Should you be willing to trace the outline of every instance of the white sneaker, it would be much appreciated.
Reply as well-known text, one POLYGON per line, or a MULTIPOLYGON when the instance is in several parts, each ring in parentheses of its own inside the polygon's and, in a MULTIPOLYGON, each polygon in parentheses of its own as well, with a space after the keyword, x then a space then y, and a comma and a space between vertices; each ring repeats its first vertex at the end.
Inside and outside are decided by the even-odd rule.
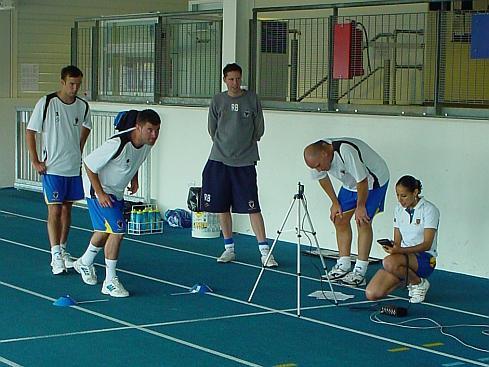
POLYGON ((261 262, 263 266, 271 268, 272 267, 278 267, 278 263, 277 262, 274 258, 273 254, 271 255, 270 256, 267 263, 265 264, 268 254, 262 254, 261 258, 261 262))
POLYGON ((236 260, 236 256, 234 251, 228 250, 226 249, 217 260, 217 262, 221 263, 225 263, 230 262, 236 260))
POLYGON ((408 284, 407 286, 408 292, 409 297, 412 297, 413 295, 413 291, 414 289, 412 284, 408 284))
POLYGON ((342 278, 352 271, 350 270, 345 270, 341 268, 338 264, 335 264, 332 269, 328 272, 328 277, 324 276, 326 275, 322 275, 323 280, 324 279, 328 279, 329 276, 329 278, 330 281, 334 281, 342 278))
POLYGON ((57 275, 62 273, 66 271, 65 263, 60 255, 56 255, 52 260, 51 262, 52 272, 55 275, 57 275))
POLYGON ((412 294, 410 299, 410 303, 420 303, 424 301, 425 297, 430 286, 430 284, 427 279, 421 278, 421 282, 420 283, 415 285, 411 285, 412 287, 412 294))
POLYGON ((97 277, 94 266, 93 264, 88 266, 82 264, 81 259, 82 258, 78 258, 73 264, 73 266, 76 272, 77 272, 81 275, 83 282, 89 285, 93 285, 97 284, 97 277))
POLYGON ((342 284, 350 286, 356 286, 354 287, 360 286, 364 286, 366 285, 366 281, 365 276, 361 274, 355 269, 347 274, 342 278, 338 281, 342 284))
POLYGON ((114 277, 110 282, 105 281, 104 279, 103 285, 101 291, 103 294, 112 296, 113 297, 118 297, 120 298, 129 296, 129 292, 125 289, 119 280, 118 277, 114 277))
POLYGON ((64 262, 65 267, 66 269, 70 269, 74 267, 74 262, 72 258, 71 257, 70 253, 63 251, 61 256, 64 262))

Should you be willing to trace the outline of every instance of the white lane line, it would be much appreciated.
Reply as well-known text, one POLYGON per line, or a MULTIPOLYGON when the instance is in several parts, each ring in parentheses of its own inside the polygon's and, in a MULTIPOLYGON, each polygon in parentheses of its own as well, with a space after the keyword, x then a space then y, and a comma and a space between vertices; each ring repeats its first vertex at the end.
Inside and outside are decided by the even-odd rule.
POLYGON ((77 335, 93 334, 100 333, 117 331, 135 329, 137 327, 150 328, 168 326, 193 323, 222 320, 263 315, 276 313, 271 311, 262 311, 258 312, 255 312, 243 314, 222 316, 210 317, 197 319, 173 321, 153 323, 137 325, 133 327, 128 326, 87 330, 83 331, 43 335, 28 337, 16 338, 0 340, 0 344, 34 340, 39 339, 44 339, 77 335))
POLYGON ((110 300, 108 299, 97 299, 99 300, 94 300, 80 301, 76 301, 76 304, 82 304, 91 303, 106 302, 110 300))
MULTIPOLYGON (((214 259, 216 257, 212 256, 162 245, 127 237, 123 239, 126 240, 131 241, 154 247, 156 247, 197 256, 198 256, 214 259)), ((423 305, 469 315, 489 319, 489 315, 480 314, 473 312, 460 309, 435 304, 427 302, 423 302, 423 305)), ((0 213, 4 213, 26 219, 42 222, 46 223, 46 220, 30 216, 23 215, 8 211, 0 210, 0 213)), ((267 268, 267 271, 271 271, 290 276, 296 276, 296 274, 286 272, 275 269, 271 269, 267 268)), ((22 246, 36 250, 50 253, 50 251, 32 246, 21 244, 22 246)), ((245 266, 261 269, 261 266, 254 265, 235 261, 235 263, 245 266)), ((92 233, 93 230, 75 226, 71 226, 71 228, 92 233)), ((319 279, 305 276, 301 276, 301 278, 318 282, 322 282, 319 279)), ((407 301, 407 298, 389 295, 390 300, 396 299, 405 300, 407 301)), ((364 292, 365 290, 361 288, 349 287, 344 288, 352 289, 364 292)), ((0 238, 0 240, 4 240, 7 242, 11 242, 15 244, 15 242, 6 239, 0 238)), ((95 264, 102 267, 106 267, 101 264, 95 264)), ((182 287, 189 290, 189 287, 182 287)), ((334 284, 335 286, 339 286, 338 284, 334 284)), ((180 285, 175 285, 181 287, 180 285)))
POLYGON ((15 367, 22 367, 22 365, 16 363, 0 356, 0 362, 3 363, 8 366, 15 367))
MULTIPOLYGON (((91 315, 122 325, 136 329, 139 331, 146 333, 195 349, 226 359, 248 366, 260 367, 260 365, 241 359, 231 355, 222 353, 218 351, 214 350, 177 338, 142 327, 123 320, 119 319, 75 305, 70 307, 91 315)), ((52 302, 54 298, 8 283, 0 281, 0 285, 26 293, 52 302)))
MULTIPOLYGON (((176 325, 202 322, 215 321, 230 319, 276 314, 278 311, 261 311, 255 312, 222 316, 208 317, 204 318, 170 321, 136 325, 142 327, 156 327, 176 325)), ((52 334, 34 336, 6 339, 0 340, 0 344, 5 343, 9 343, 23 341, 61 337, 79 335, 99 333, 133 329, 133 327, 118 327, 86 330, 82 331, 52 334)), ((302 310, 322 309, 326 308, 337 307, 333 304, 326 305, 302 307, 302 310)), ((370 302, 368 301, 362 301, 360 302, 352 302, 343 305, 350 305, 370 302)), ((280 310, 284 312, 295 312, 296 308, 280 310)))
MULTIPOLYGON (((365 332, 347 327, 318 320, 303 316, 299 319, 313 323, 330 327, 352 333, 395 344, 415 349, 465 362, 469 362, 476 365, 487 366, 487 365, 477 361, 472 360, 462 357, 415 345, 395 339, 391 339, 378 335, 365 332)), ((233 302, 258 308, 264 310, 271 311, 285 316, 297 318, 295 314, 294 314, 253 303, 249 303, 245 301, 229 297, 215 293, 205 293, 208 295, 233 302)), ((183 288, 190 289, 189 287, 166 281, 153 277, 122 269, 118 269, 118 271, 135 276, 161 283, 168 284, 183 288)), ((91 313, 93 311, 86 310, 77 306, 70 306, 79 309, 85 312, 91 313)), ((141 329, 137 325, 128 323, 126 326, 131 326, 137 329, 141 329)), ((6 240, 11 243, 15 243, 14 241, 6 240)), ((16 243, 22 246, 25 244, 16 243)), ((32 247, 28 245, 24 245, 27 247, 32 247)), ((109 319, 110 315, 105 317, 109 319)), ((48 252, 46 249, 42 251, 48 252)), ((141 328, 143 331, 147 329, 141 328)), ((98 313, 94 312, 95 316, 98 313)), ((0 240, 4 240, 1 237, 0 240)), ((0 282, 1 285, 4 282, 0 282)))

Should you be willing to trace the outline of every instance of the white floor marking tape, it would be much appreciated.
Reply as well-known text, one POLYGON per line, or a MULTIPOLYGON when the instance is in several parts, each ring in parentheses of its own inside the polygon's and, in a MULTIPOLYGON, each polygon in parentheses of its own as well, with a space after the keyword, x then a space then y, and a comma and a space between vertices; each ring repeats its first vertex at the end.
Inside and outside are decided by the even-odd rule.
MULTIPOLYGON (((146 241, 138 240, 133 238, 125 237, 124 241, 131 241, 151 246, 165 249, 213 259, 214 261, 216 257, 208 255, 194 252, 157 244, 146 241)), ((446 310, 465 314, 483 318, 489 319, 489 315, 480 314, 455 308, 448 307, 427 302, 423 302, 423 305, 429 306, 446 310)), ((41 222, 46 223, 46 220, 30 216, 23 215, 8 211, 0 210, 0 213, 5 213, 10 215, 41 222)), ((271 271, 290 276, 296 277, 296 273, 290 273, 274 269, 267 269, 267 271, 271 271)), ((50 251, 42 249, 37 247, 24 244, 19 244, 22 246, 27 247, 32 249, 49 253, 50 251)), ((234 263, 254 268, 261 269, 261 266, 238 262, 235 261, 234 263)), ((71 226, 71 228, 92 233, 93 231, 90 229, 75 226, 71 226)), ((385 301, 391 301, 394 299, 407 300, 407 298, 389 295, 390 300, 386 299, 385 301)), ((313 281, 320 282, 317 278, 314 278, 305 276, 301 276, 301 278, 313 281)), ((360 290, 358 291, 364 292, 365 290, 361 288, 347 287, 349 289, 360 290)), ((182 285, 172 284, 186 289, 190 289, 190 287, 180 286, 182 285)), ((2 241, 11 242, 6 239, 0 238, 2 241)), ((96 264, 102 267, 106 267, 104 265, 96 264)))
MULTIPOLYGON (((195 344, 161 333, 145 328, 123 320, 119 319, 74 305, 70 307, 85 313, 126 326, 136 329, 142 332, 146 333, 195 349, 242 364, 248 366, 259 367, 260 365, 214 350, 195 344)), ((52 303, 55 299, 36 292, 1 281, 0 280, 0 285, 13 289, 44 299, 48 300, 52 303)))
POLYGON ((8 366, 13 367, 23 367, 23 366, 14 362, 9 360, 2 357, 0 357, 0 363, 2 363, 8 366))

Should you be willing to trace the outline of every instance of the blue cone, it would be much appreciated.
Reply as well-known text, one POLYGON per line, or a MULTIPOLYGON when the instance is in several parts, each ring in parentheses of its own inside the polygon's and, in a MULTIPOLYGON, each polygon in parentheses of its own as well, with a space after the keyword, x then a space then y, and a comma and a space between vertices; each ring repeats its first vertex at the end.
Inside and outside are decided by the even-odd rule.
POLYGON ((61 307, 68 307, 74 305, 76 305, 76 301, 68 295, 58 298, 55 302, 54 300, 53 305, 61 307))
POLYGON ((200 283, 196 283, 189 291, 191 293, 208 293, 208 292, 212 293, 213 291, 208 285, 200 283))

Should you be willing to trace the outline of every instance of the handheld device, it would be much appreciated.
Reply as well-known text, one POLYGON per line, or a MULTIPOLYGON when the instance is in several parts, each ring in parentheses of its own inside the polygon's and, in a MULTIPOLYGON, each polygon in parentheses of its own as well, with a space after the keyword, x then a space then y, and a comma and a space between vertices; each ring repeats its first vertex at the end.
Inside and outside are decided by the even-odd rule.
POLYGON ((389 239, 380 239, 376 241, 382 246, 393 247, 393 244, 391 240, 389 239))

